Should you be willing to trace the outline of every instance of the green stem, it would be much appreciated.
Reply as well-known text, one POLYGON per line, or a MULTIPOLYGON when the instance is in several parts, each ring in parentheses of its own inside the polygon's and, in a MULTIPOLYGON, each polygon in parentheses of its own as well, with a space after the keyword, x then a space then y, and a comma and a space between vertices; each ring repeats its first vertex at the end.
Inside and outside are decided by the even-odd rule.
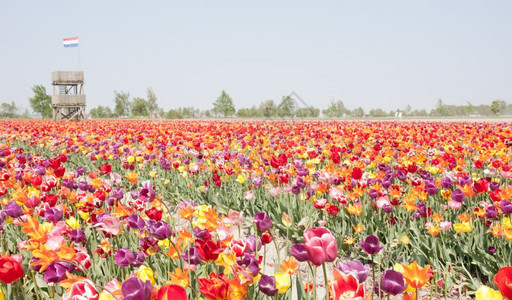
POLYGON ((33 282, 34 282, 35 292, 37 300, 40 300, 40 294, 39 296, 40 292, 39 287, 36 280, 35 276, 34 271, 31 270, 30 272, 33 282))
POLYGON ((326 266, 325 261, 322 265, 324 277, 325 293, 325 299, 328 300, 329 300, 329 286, 327 276, 326 266))
MULTIPOLYGON (((375 285, 375 272, 374 257, 375 256, 371 255, 371 259, 372 275, 372 285, 375 285)), ((375 290, 372 286, 371 288, 372 292, 371 299, 373 300, 374 298, 374 294, 375 290)))
POLYGON ((316 284, 317 286, 316 281, 316 268, 318 267, 314 266, 313 269, 313 278, 314 276, 313 281, 314 282, 313 291, 314 299, 317 299, 317 293, 316 288, 317 290, 316 284))
MULTIPOLYGON (((277 254, 278 262, 278 264, 281 264, 280 253, 280 249, 279 249, 275 238, 272 238, 277 254)), ((278 236, 277 234, 276 236, 278 236)))

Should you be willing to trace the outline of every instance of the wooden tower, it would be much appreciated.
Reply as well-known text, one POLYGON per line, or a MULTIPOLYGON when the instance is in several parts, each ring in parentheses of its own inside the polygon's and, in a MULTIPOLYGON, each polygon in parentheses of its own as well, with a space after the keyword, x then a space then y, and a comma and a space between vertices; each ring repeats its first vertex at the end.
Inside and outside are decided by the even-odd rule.
POLYGON ((69 120, 85 120, 85 115, 86 99, 83 88, 84 82, 84 75, 83 71, 56 71, 52 73, 52 77, 53 93, 52 97, 53 119, 54 121, 58 121, 66 119, 69 120))

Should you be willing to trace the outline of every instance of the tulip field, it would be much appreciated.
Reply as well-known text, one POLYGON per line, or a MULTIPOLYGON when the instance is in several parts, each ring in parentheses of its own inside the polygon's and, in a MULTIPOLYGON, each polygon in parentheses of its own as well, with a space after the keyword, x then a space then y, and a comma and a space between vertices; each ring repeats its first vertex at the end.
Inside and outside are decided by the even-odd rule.
POLYGON ((278 121, 167 121, 115 120, 72 122, 0 120, 0 299, 146 300, 225 299, 512 299, 512 124, 508 122, 278 121))

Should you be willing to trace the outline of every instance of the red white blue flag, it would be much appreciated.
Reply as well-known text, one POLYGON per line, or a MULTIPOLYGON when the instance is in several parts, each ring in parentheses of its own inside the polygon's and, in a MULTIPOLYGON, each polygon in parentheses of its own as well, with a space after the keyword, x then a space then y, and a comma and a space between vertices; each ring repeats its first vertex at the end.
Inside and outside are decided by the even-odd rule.
POLYGON ((78 47, 79 45, 79 40, 77 36, 73 37, 67 38, 65 38, 63 40, 64 47, 78 47))

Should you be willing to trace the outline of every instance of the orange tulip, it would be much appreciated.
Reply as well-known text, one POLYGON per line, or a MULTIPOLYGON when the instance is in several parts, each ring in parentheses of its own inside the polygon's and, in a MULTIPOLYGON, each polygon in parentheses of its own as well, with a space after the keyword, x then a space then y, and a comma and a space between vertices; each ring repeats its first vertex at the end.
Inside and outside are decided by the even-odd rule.
POLYGON ((430 277, 429 273, 430 269, 429 264, 422 268, 419 267, 415 260, 410 266, 403 265, 404 277, 407 283, 413 288, 418 289, 422 287, 429 281, 430 277))

